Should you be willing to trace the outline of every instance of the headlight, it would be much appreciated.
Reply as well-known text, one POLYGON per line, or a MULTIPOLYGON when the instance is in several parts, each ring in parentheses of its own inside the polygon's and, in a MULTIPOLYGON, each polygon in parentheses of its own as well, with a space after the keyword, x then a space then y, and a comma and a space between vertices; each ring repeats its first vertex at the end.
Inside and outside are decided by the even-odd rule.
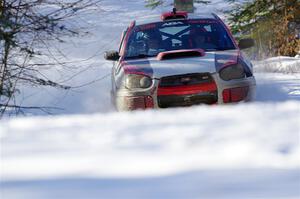
POLYGON ((242 65, 238 63, 233 65, 227 66, 224 68, 220 70, 219 74, 221 78, 222 79, 226 81, 234 79, 239 79, 244 78, 246 74, 245 73, 244 69, 242 65))
POLYGON ((125 87, 129 89, 138 88, 147 88, 151 86, 152 84, 152 79, 149 77, 143 75, 129 74, 127 74, 125 80, 125 87))

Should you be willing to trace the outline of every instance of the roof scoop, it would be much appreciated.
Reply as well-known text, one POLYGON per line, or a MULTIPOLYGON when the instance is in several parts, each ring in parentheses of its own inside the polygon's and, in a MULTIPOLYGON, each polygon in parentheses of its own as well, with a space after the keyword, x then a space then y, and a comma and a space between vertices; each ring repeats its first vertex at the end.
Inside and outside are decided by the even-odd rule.
POLYGON ((157 55, 157 60, 164 60, 180 58, 195 57, 201 57, 205 55, 205 51, 202 49, 189 49, 185 50, 177 50, 161 52, 157 55))
POLYGON ((188 12, 184 11, 177 11, 176 8, 175 9, 174 7, 172 12, 166 12, 161 15, 162 22, 163 21, 164 21, 176 19, 187 19, 188 17, 188 12))

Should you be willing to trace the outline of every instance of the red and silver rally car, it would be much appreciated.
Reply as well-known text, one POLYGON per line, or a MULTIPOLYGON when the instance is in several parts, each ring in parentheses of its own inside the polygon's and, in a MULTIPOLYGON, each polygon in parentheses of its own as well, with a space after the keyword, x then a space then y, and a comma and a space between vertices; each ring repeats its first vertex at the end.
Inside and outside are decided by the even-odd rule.
POLYGON ((105 53, 105 59, 115 61, 112 70, 112 88, 111 93, 113 101, 118 110, 130 110, 152 108, 162 108, 182 106, 187 106, 199 104, 213 104, 234 103, 242 101, 250 101, 254 96, 256 83, 252 71, 252 65, 239 50, 251 47, 255 44, 252 39, 242 39, 237 45, 227 27, 216 14, 201 15, 189 14, 185 12, 173 10, 173 12, 163 13, 160 17, 150 18, 141 22, 135 21, 123 32, 121 42, 118 51, 109 51, 105 53))

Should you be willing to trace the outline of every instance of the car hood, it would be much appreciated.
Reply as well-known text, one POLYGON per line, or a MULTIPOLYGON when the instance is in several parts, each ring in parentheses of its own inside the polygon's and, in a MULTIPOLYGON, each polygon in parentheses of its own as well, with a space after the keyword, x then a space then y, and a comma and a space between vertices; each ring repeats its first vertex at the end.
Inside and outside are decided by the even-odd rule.
POLYGON ((178 75, 182 74, 195 73, 203 73, 205 72, 214 73, 218 72, 221 68, 229 63, 236 62, 239 54, 239 50, 229 50, 225 51, 206 52, 204 56, 191 57, 187 58, 178 58, 163 60, 158 60, 157 57, 146 58, 144 59, 126 60, 123 64, 125 72, 132 73, 145 74, 154 78, 160 78, 166 76, 178 75))

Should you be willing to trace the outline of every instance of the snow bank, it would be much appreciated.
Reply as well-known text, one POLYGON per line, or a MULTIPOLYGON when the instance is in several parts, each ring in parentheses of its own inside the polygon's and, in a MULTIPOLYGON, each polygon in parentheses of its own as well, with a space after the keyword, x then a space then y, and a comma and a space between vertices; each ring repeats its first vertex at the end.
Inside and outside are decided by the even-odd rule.
POLYGON ((264 72, 283 73, 300 73, 300 58, 292 57, 280 56, 278 57, 273 57, 262 61, 254 62, 254 71, 257 72, 264 72))
POLYGON ((169 175, 178 173, 204 169, 243 169, 256 168, 297 169, 300 165, 299 124, 300 102, 293 102, 264 104, 260 103, 222 106, 204 106, 156 111, 140 111, 129 113, 110 113, 104 114, 50 117, 18 118, 0 122, 1 144, 1 178, 6 180, 17 179, 32 179, 64 176, 115 177, 137 177, 169 175))

